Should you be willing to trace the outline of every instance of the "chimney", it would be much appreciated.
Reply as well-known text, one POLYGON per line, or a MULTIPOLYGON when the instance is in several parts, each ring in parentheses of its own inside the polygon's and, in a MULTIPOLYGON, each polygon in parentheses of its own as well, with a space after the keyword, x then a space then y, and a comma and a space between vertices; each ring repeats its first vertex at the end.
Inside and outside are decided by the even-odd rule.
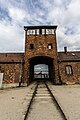
POLYGON ((65 45, 64 49, 64 53, 67 54, 67 47, 65 45))

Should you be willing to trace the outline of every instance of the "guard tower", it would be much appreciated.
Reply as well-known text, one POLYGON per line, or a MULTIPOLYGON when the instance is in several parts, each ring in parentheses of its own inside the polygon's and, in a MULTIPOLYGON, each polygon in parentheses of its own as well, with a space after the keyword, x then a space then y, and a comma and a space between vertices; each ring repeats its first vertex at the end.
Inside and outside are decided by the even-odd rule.
POLYGON ((39 79, 45 79, 43 78, 51 80, 54 83, 59 83, 58 74, 58 70, 57 55, 57 51, 56 36, 56 32, 57 26, 24 26, 25 34, 25 53, 24 62, 25 60, 24 65, 24 82, 27 82, 28 85, 29 83, 37 78, 37 79, 41 78, 39 79), (44 65, 44 64, 48 66, 48 73, 45 77, 45 75, 41 73, 38 74, 37 75, 37 72, 35 76, 34 70, 34 66, 37 65, 41 65, 39 64, 43 65, 44 65), (40 74, 43 76, 41 77, 40 78, 40 74))

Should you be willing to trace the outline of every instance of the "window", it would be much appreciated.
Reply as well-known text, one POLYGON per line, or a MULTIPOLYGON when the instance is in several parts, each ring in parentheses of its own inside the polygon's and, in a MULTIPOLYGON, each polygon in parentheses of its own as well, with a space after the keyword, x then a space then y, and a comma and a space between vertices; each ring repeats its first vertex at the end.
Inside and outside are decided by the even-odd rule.
POLYGON ((39 29, 36 29, 36 35, 39 35, 39 29))
POLYGON ((45 32, 45 29, 42 29, 42 33, 44 36, 45 32))
POLYGON ((35 30, 28 30, 27 33, 27 35, 35 35, 35 30))
POLYGON ((52 30, 50 29, 46 29, 46 34, 52 34, 52 30))
POLYGON ((30 49, 33 50, 34 49, 34 45, 32 44, 30 44, 30 49))
POLYGON ((52 29, 52 34, 54 34, 54 29, 52 29))
POLYGON ((50 44, 52 43, 48 44, 48 49, 52 49, 52 44, 50 44))
POLYGON ((66 68, 66 74, 68 75, 72 75, 72 66, 71 65, 67 65, 66 68))

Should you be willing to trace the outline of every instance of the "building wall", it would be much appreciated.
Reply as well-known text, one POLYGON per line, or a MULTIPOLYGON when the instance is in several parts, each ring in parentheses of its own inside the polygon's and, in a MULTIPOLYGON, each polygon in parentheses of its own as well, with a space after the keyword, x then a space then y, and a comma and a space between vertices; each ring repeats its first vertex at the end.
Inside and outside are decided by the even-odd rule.
POLYGON ((19 82, 21 79, 21 64, 11 63, 13 64, 8 63, 10 64, 0 64, 0 72, 3 73, 3 84, 17 83, 19 83, 19 82))
POLYGON ((62 83, 67 84, 71 84, 80 83, 80 62, 61 62, 60 64, 59 62, 59 67, 60 75, 62 83), (68 65, 70 65, 72 68, 72 74, 71 75, 67 75, 66 72, 66 68, 64 68, 68 65))
POLYGON ((5 63, 3 62, 7 63, 14 62, 12 63, 18 62, 22 62, 24 58, 24 53, 0 53, 0 63, 5 63))
POLYGON ((22 71, 24 59, 24 54, 22 53, 0 53, 0 73, 3 73, 3 82, 2 80, 4 86, 5 85, 9 84, 8 85, 10 84, 9 88, 11 86, 13 86, 17 84, 19 85, 20 80, 21 82, 22 75, 22 71))
POLYGON ((39 56, 44 56, 53 58, 54 72, 54 74, 55 82, 59 82, 58 79, 59 81, 58 76, 58 71, 57 56, 57 50, 56 37, 56 33, 55 33, 52 35, 47 34, 49 35, 27 35, 27 34, 26 32, 25 43, 25 57, 24 72, 24 80, 25 82, 29 81, 28 76, 29 72, 29 68, 30 64, 29 66, 30 60, 31 58, 39 56), (48 49, 48 45, 51 44, 52 44, 52 49, 48 49), (30 44, 33 44, 33 46, 35 48, 31 49, 30 48, 30 44))
POLYGON ((32 34, 31 36, 27 36, 26 40, 25 51, 26 54, 25 55, 26 58, 29 59, 36 56, 45 56, 43 55, 48 56, 54 58, 58 57, 57 56, 57 51, 56 40, 56 36, 54 35, 45 35, 47 36, 42 35, 34 36, 36 35, 33 36, 32 34), (48 48, 48 44, 51 43, 52 43, 52 46, 53 48, 49 50, 48 48), (33 44, 34 46, 33 50, 31 49, 30 48, 30 44, 33 44))

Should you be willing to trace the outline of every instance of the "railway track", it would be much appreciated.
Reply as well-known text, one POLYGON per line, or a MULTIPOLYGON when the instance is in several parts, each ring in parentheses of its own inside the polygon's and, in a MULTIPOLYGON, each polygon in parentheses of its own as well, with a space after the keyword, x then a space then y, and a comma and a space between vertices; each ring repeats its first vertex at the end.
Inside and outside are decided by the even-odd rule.
POLYGON ((43 82, 37 81, 34 91, 32 95, 32 97, 29 103, 29 105, 26 112, 24 119, 25 120, 67 120, 66 115, 65 117, 64 111, 63 111, 55 97, 48 86, 48 83, 47 82, 43 82))

